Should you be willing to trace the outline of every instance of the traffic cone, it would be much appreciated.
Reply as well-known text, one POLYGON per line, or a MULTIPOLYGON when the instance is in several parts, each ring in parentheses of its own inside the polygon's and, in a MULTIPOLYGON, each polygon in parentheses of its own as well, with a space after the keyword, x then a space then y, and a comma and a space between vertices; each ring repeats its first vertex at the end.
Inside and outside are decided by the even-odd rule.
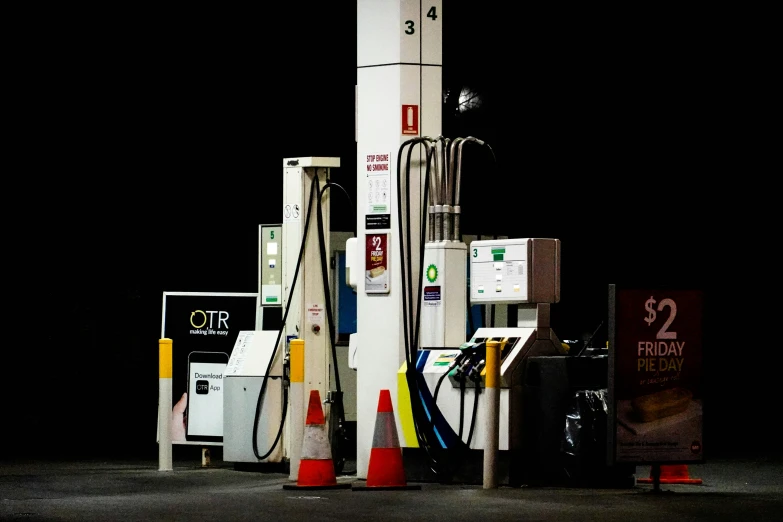
MULTIPOLYGON (((659 483, 664 484, 702 484, 702 479, 698 479, 690 478, 687 465, 660 465, 660 476, 659 483)), ((649 484, 654 483, 654 480, 651 469, 651 474, 649 478, 641 478, 637 479, 637 483, 649 484)))
POLYGON ((379 490, 418 490, 422 487, 418 485, 407 485, 402 458, 402 451, 400 447, 389 389, 382 389, 380 393, 374 430, 373 443, 370 456, 367 477, 365 485, 353 485, 352 489, 356 491, 379 490))
POLYGON ((350 483, 337 483, 328 436, 326 429, 324 415, 321 407, 320 394, 318 390, 311 390, 306 420, 304 430, 300 461, 296 484, 284 484, 282 489, 327 489, 350 488, 350 483))

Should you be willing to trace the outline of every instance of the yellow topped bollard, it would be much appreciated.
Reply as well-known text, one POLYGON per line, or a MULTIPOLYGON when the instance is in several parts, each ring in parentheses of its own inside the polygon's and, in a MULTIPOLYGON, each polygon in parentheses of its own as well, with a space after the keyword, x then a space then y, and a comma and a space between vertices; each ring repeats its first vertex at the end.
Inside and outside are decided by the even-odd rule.
POLYGON ((490 489, 497 488, 497 464, 499 445, 500 374, 500 342, 491 340, 486 342, 485 368, 486 372, 485 381, 487 413, 485 426, 487 435, 484 446, 483 475, 483 489, 490 489))
POLYGON ((305 422, 304 395, 304 368, 304 339, 292 339, 289 344, 289 363, 290 381, 289 398, 291 410, 290 423, 290 433, 291 437, 289 467, 289 480, 297 480, 298 476, 305 422))
POLYGON ((159 342, 159 417, 158 421, 159 465, 159 471, 173 471, 171 424, 172 412, 172 376, 173 358, 172 339, 162 338, 159 342))

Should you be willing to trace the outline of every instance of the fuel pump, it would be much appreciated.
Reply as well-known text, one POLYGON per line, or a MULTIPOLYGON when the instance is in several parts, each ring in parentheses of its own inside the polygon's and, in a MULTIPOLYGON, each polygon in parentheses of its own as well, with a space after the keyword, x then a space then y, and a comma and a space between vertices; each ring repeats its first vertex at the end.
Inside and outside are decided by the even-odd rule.
POLYGON ((398 401, 409 401, 408 415, 401 414, 403 429, 403 453, 411 470, 429 469, 420 479, 480 481, 480 466, 471 465, 470 461, 480 459, 486 440, 482 411, 486 345, 487 340, 501 341, 501 408, 499 448, 506 458, 506 481, 510 474, 508 464, 514 451, 521 445, 521 426, 524 422, 521 393, 526 358, 535 355, 557 355, 563 353, 562 344, 549 326, 549 306, 559 301, 560 244, 558 239, 528 238, 471 242, 470 258, 461 237, 459 190, 462 172, 462 150, 468 142, 492 150, 488 144, 476 138, 436 139, 424 137, 406 141, 399 149, 398 192, 399 203, 400 266, 403 282, 403 323, 406 360, 399 372, 407 384, 407 389, 400 388, 398 401), (422 149, 425 217, 422 221, 419 274, 418 284, 413 284, 410 253, 417 246, 411 243, 410 216, 416 209, 409 197, 411 162, 413 146, 422 149), (468 303, 517 305, 517 327, 480 328, 466 341, 465 334, 468 303), (467 272, 468 258, 470 262, 471 291, 467 297, 467 272))
MULTIPOLYGON (((232 422, 231 436, 227 461, 250 463, 289 461, 292 475, 297 473, 306 410, 304 401, 311 389, 316 389, 325 400, 335 471, 342 472, 347 446, 342 389, 335 348, 335 327, 332 312, 328 265, 329 203, 329 189, 335 187, 345 192, 344 188, 330 180, 330 169, 339 166, 339 158, 308 157, 284 159, 284 189, 283 222, 280 230, 271 230, 281 238, 272 242, 274 235, 260 244, 269 250, 261 253, 259 261, 270 265, 281 260, 282 272, 269 280, 262 278, 260 295, 276 303, 282 297, 282 316, 273 332, 255 332, 255 341, 245 346, 243 380, 235 379, 237 393, 228 394, 227 410, 242 418, 243 422, 232 422), (295 337, 305 341, 304 374, 304 394, 289 395, 289 361, 288 342, 295 337), (279 285, 282 278, 282 288, 270 288, 272 281, 279 285), (252 389, 252 400, 248 399, 247 389, 252 389)), ((263 309, 263 317, 269 316, 269 309, 263 309)))

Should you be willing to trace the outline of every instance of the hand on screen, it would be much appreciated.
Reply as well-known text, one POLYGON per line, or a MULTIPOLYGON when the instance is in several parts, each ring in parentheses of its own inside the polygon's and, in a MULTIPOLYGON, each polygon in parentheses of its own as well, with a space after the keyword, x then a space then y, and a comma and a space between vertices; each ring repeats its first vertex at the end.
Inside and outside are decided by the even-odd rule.
POLYGON ((172 410, 172 418, 171 433, 172 441, 182 441, 186 440, 186 435, 185 412, 187 405, 187 392, 185 392, 180 399, 174 406, 172 410))

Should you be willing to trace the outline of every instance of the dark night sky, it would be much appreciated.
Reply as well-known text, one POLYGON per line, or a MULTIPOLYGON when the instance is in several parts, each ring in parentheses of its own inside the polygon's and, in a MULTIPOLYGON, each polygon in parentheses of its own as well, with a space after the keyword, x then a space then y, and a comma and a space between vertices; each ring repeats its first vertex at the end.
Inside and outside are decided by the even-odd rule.
MULTIPOLYGON (((34 370, 16 372, 4 436, 28 452, 57 455, 70 451, 156 454, 157 349, 162 291, 256 292, 257 225, 281 222, 282 158, 302 156, 338 156, 343 164, 332 176, 355 196, 356 148, 354 140, 355 4, 325 1, 287 12, 68 12, 31 15, 13 76, 19 117, 10 144, 20 156, 14 190, 6 192, 6 208, 18 208, 7 220, 14 250, 16 301, 28 339, 11 351, 10 368, 24 368, 34 351, 34 370), (80 384, 62 386, 77 375, 80 384)), ((726 405, 747 428, 727 436, 734 423, 716 405, 707 424, 723 451, 753 440, 752 431, 763 424, 763 400, 747 404, 748 387, 764 398, 781 361, 779 351, 765 354, 763 365, 752 357, 739 366, 733 354, 760 344, 755 298, 763 294, 752 270, 758 228, 747 194, 736 178, 758 172, 748 121, 743 120, 748 98, 737 78, 746 72, 734 49, 735 40, 702 13, 517 13, 513 16, 480 10, 466 2, 447 2, 444 15, 444 90, 469 87, 484 96, 482 109, 458 116, 444 110, 444 135, 475 135, 493 145, 499 165, 477 160, 465 177, 464 233, 562 239, 562 300, 554 309, 554 326, 562 338, 579 337, 605 319, 607 284, 679 285, 705 291, 705 381, 715 404, 726 405)), ((334 208, 332 230, 352 230, 352 213, 334 208)))

